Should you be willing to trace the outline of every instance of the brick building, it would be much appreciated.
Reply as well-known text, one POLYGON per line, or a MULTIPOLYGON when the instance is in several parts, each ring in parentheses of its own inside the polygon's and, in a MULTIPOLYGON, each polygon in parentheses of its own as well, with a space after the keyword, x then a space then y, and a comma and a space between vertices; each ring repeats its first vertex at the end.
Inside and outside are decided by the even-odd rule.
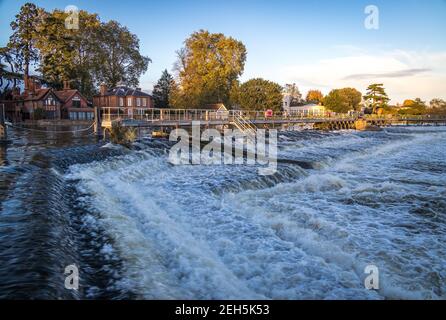
POLYGON ((93 108, 89 107, 87 99, 77 90, 70 89, 69 82, 65 80, 63 90, 55 90, 51 88, 42 88, 40 81, 30 77, 24 79, 24 90, 22 94, 19 88, 14 88, 10 99, 1 102, 6 106, 5 111, 7 118, 13 121, 32 120, 46 119, 51 120, 69 119, 74 120, 92 120, 94 116, 94 112, 93 108))
POLYGON ((93 97, 93 105, 103 108, 111 108, 110 113, 120 113, 126 114, 130 116, 135 115, 144 115, 144 109, 148 109, 153 108, 153 101, 152 96, 144 92, 139 88, 134 89, 121 85, 109 89, 104 83, 100 87, 100 93, 93 97))

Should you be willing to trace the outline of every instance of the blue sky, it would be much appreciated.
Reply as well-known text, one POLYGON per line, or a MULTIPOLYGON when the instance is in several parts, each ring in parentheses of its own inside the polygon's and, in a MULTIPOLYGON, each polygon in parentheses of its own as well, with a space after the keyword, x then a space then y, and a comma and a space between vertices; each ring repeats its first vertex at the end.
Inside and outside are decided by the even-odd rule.
MULTIPOLYGON (((141 1, 131 0, 123 1, 105 0, 76 1, 74 0, 33 1, 48 10, 74 5, 80 9, 98 13, 103 21, 114 19, 125 25, 140 38, 142 54, 149 56, 153 61, 147 73, 141 77, 141 86, 149 91, 164 69, 171 70, 175 59, 175 52, 192 32, 203 29, 232 36, 244 43, 249 51, 243 80, 255 77, 263 77, 283 84, 294 82, 305 92, 313 88, 320 89, 325 93, 334 88, 352 85, 363 92, 370 82, 384 82, 394 102, 409 98, 420 97, 426 100, 436 97, 446 98, 446 0, 419 1, 415 0, 342 0, 310 1, 288 0, 185 0, 141 1), (367 5, 376 5, 379 9, 379 30, 367 30, 363 24, 367 16, 363 11, 367 5)), ((25 1, 9 0, 0 0, 0 45, 5 45, 10 34, 9 23, 25 1)))

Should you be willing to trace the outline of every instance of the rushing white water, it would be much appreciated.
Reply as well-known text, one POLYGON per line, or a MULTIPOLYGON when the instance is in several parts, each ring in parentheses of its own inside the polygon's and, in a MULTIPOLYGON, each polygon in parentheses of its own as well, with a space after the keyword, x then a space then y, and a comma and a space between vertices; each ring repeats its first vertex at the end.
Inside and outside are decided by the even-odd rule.
POLYGON ((254 166, 173 166, 167 162, 167 153, 154 152, 150 143, 140 150, 99 162, 72 166, 66 178, 75 182, 83 196, 78 200, 91 212, 98 213, 99 219, 89 216, 84 219, 87 223, 104 225, 114 244, 104 244, 104 255, 116 250, 123 261, 126 275, 116 284, 145 298, 216 299, 378 299, 389 298, 446 299, 446 133, 445 128, 413 129, 389 129, 385 132, 285 133, 279 137, 279 158, 288 160, 279 165, 279 173, 271 177, 259 177, 254 166), (364 268, 372 263, 380 269, 380 291, 369 291, 364 288, 364 268), (311 164, 312 169, 301 169, 299 162, 311 164))

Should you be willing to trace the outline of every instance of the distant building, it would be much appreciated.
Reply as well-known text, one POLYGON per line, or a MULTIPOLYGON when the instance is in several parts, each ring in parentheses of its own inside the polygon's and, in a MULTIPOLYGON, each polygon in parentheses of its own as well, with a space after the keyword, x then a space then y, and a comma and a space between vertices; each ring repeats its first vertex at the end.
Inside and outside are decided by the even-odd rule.
POLYGON ((290 115, 299 116, 323 116, 325 115, 327 111, 325 107, 321 105, 315 104, 306 104, 308 105, 295 106, 291 106, 285 109, 284 111, 290 115))
POLYGON ((215 104, 209 104, 204 107, 204 110, 206 110, 206 119, 209 120, 216 119, 220 120, 227 119, 229 116, 229 112, 228 110, 223 103, 219 103, 215 104))
POLYGON ((76 89, 70 89, 69 82, 64 80, 64 90, 55 90, 52 88, 42 88, 40 81, 30 77, 24 79, 24 91, 22 94, 19 88, 15 88, 12 93, 11 99, 2 102, 6 107, 6 116, 10 119, 14 121, 47 119, 52 120, 68 119, 75 120, 92 120, 94 116, 93 109, 88 106, 88 102, 84 96, 76 89))
POLYGON ((103 108, 111 108, 109 113, 118 113, 118 111, 129 116, 138 115, 144 115, 144 109, 148 109, 153 108, 153 100, 152 96, 142 91, 141 88, 132 89, 123 85, 119 85, 113 88, 109 89, 104 83, 100 87, 100 93, 93 97, 93 105, 103 108))

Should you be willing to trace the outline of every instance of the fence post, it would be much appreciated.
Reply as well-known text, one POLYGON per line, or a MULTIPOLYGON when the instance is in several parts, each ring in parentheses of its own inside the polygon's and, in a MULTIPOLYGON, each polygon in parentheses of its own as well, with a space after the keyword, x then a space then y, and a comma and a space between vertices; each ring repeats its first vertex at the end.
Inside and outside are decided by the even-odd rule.
POLYGON ((3 104, 1 104, 0 115, 0 142, 6 141, 7 139, 7 130, 5 116, 5 105, 3 104))
POLYGON ((98 135, 98 137, 102 136, 102 128, 101 119, 100 108, 96 106, 94 108, 94 131, 97 137, 98 135))

